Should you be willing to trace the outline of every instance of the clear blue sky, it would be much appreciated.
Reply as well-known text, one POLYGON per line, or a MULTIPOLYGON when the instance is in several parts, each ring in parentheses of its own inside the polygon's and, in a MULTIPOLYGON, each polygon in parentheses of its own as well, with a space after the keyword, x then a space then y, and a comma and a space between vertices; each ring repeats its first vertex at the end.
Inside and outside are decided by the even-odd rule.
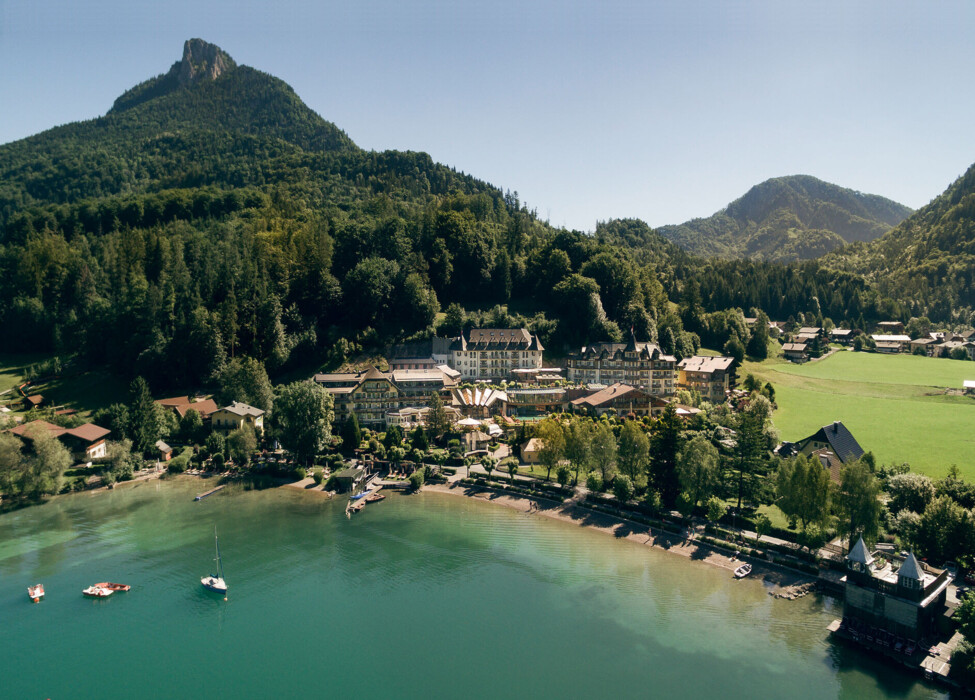
POLYGON ((197 36, 220 46, 239 62, 269 72, 291 84, 308 105, 368 149, 416 150, 503 188, 512 189, 554 225, 592 231, 597 220, 637 216, 656 226, 709 215, 768 177, 801 173, 919 207, 937 195, 975 160, 975 91, 970 88, 975 59, 975 2, 826 1, 650 1, 280 0, 264 3, 251 0, 0 0, 0 144, 61 124, 103 115, 122 91, 169 68, 181 55, 183 40, 197 36))

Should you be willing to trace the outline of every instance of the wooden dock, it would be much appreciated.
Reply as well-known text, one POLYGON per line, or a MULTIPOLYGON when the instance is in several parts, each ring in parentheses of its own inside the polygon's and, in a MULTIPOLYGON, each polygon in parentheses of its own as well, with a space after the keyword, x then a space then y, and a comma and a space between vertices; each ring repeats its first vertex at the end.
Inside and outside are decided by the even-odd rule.
POLYGON ((376 495, 384 488, 380 485, 365 490, 359 494, 357 498, 350 498, 346 510, 346 515, 351 517, 351 514, 361 511, 370 502, 368 499, 376 495))
POLYGON ((196 496, 194 500, 199 501, 221 490, 226 487, 226 484, 222 484, 211 489, 203 493, 196 496))

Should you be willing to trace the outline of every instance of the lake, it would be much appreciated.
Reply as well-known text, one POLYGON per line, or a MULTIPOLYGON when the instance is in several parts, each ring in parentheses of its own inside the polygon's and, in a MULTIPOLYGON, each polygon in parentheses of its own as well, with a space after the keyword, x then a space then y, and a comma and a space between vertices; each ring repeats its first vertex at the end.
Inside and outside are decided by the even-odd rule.
POLYGON ((945 694, 898 669, 827 639, 826 625, 839 614, 837 601, 814 595, 795 601, 772 599, 761 580, 732 581, 730 572, 573 525, 478 501, 443 494, 393 495, 348 520, 343 501, 284 488, 250 492, 234 485, 198 503, 192 499, 210 483, 183 477, 70 496, 0 516, 0 675, 3 698, 262 698, 266 697, 447 698, 942 698, 945 694), (217 526, 229 592, 227 601, 202 589, 199 579, 213 568, 213 526, 217 526), (83 599, 81 589, 99 580, 132 584, 132 591, 101 600, 83 599), (47 598, 35 606, 26 597, 27 585, 44 582, 47 598))

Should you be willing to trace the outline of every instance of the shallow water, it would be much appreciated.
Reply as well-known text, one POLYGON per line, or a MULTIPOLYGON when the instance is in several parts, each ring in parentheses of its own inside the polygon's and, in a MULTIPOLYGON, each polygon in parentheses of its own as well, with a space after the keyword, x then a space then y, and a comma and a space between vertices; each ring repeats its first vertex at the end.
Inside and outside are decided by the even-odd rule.
POLYGON ((7 698, 261 698, 266 697, 449 698, 634 697, 687 698, 937 698, 945 695, 895 668, 827 640, 825 627, 838 613, 836 601, 815 595, 796 601, 773 600, 759 580, 732 581, 729 572, 573 525, 449 495, 391 496, 348 521, 342 500, 280 489, 257 492, 230 487, 198 503, 191 498, 207 486, 189 477, 55 499, 47 504, 0 516, 0 696, 7 698), (229 593, 227 601, 203 590, 198 580, 212 568, 214 524, 218 527, 229 593), (133 590, 101 601, 82 598, 80 589, 102 579, 133 584, 133 590), (26 585, 43 581, 47 599, 30 605, 26 585))

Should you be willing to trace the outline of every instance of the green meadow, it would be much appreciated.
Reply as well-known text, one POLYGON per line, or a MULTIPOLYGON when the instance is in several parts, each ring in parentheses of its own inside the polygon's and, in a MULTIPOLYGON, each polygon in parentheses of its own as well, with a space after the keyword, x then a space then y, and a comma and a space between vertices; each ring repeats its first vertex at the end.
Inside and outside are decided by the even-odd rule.
POLYGON ((798 366, 776 357, 761 363, 745 362, 742 376, 750 372, 774 385, 778 407, 773 420, 783 440, 798 440, 837 420, 847 425, 864 449, 873 452, 881 464, 908 462, 913 470, 936 478, 944 475, 952 464, 956 464, 968 480, 975 480, 975 399, 945 390, 961 390, 963 379, 975 379, 975 363, 947 359, 902 355, 885 355, 842 350, 822 360, 798 366))

